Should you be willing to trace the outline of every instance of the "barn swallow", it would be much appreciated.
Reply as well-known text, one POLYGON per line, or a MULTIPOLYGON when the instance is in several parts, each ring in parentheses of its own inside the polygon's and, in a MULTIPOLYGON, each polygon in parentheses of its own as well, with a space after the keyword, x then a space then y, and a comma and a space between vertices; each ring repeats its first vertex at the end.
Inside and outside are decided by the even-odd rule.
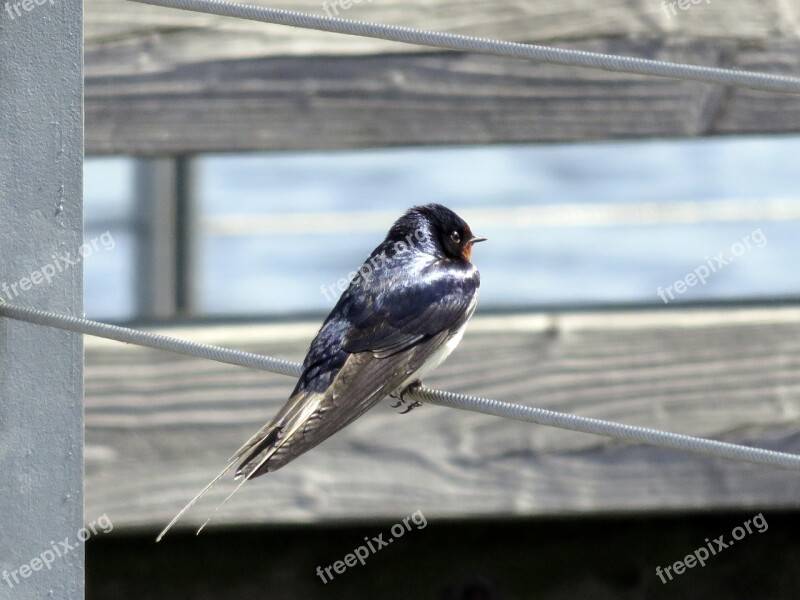
POLYGON ((407 392, 420 384, 420 379, 438 367, 457 346, 476 307, 480 281, 479 270, 470 262, 473 245, 486 239, 474 235, 466 222, 448 208, 436 203, 411 208, 391 226, 386 237, 359 269, 314 338, 302 366, 302 373, 289 399, 273 419, 253 436, 232 456, 224 470, 201 491, 169 524, 159 536, 158 541, 195 502, 237 463, 236 479, 243 479, 228 499, 248 480, 280 468, 320 443, 355 420, 389 394, 399 398, 398 406, 407 392))

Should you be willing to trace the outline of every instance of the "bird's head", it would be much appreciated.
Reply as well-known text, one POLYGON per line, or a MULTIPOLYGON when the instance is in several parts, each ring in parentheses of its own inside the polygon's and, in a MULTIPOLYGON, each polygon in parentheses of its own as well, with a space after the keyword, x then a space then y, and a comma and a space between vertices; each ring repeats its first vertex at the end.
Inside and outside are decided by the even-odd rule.
POLYGON ((486 240, 486 238, 475 236, 466 222, 453 211, 440 204, 428 204, 413 207, 397 220, 390 230, 387 239, 395 242, 403 241, 424 251, 442 257, 457 260, 470 261, 473 244, 486 240))

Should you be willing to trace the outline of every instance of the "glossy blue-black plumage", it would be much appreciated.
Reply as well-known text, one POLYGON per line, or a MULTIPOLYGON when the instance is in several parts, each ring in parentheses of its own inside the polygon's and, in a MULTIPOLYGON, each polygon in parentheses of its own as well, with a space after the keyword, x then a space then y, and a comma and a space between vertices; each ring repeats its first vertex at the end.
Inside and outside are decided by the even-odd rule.
POLYGON ((340 298, 312 342, 303 364, 303 371, 290 398, 274 419, 237 452, 235 458, 244 458, 236 473, 251 478, 279 468, 316 445, 357 418, 388 394, 401 390, 425 367, 437 365, 454 346, 448 342, 460 333, 475 308, 480 279, 478 271, 469 261, 472 244, 477 240, 463 220, 447 208, 432 204, 411 209, 395 222, 384 240, 371 254, 340 298))
POLYGON ((445 330, 455 331, 464 323, 467 311, 480 285, 480 273, 456 250, 449 252, 446 244, 452 231, 469 231, 467 224, 453 212, 439 204, 412 208, 393 225, 383 242, 373 250, 324 322, 312 343, 303 365, 304 369, 294 393, 304 390, 322 392, 328 387, 351 353, 370 351, 384 357, 406 350, 445 330))

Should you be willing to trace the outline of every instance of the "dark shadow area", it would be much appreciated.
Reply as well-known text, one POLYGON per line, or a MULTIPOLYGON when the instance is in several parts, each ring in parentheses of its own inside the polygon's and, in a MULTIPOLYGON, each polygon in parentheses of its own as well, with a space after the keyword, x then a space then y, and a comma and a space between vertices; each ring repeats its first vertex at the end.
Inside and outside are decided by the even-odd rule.
POLYGON ((87 549, 87 599, 188 600, 362 598, 460 600, 570 600, 582 598, 619 599, 792 599, 800 598, 800 512, 763 511, 763 520, 753 520, 760 510, 746 512, 638 517, 552 519, 447 521, 430 519, 422 530, 414 525, 399 537, 337 575, 332 565, 375 536, 391 537, 392 522, 375 522, 336 526, 260 526, 205 530, 199 538, 186 528, 170 534, 161 544, 154 543, 155 532, 131 534, 116 531, 90 540, 87 549), (702 565, 696 564, 678 576, 673 564, 710 545, 715 549, 702 565), (655 569, 671 566, 673 579, 662 583, 655 569), (329 568, 334 578, 323 584, 316 568, 329 568), (752 533, 735 529, 749 520, 752 533), (728 547, 721 550, 714 540, 721 536, 728 547))

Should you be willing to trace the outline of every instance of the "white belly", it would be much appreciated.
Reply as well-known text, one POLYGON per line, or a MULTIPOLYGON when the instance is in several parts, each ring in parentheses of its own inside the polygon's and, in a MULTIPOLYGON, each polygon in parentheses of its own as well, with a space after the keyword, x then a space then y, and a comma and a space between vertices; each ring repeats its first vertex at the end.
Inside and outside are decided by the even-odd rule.
POLYGON ((465 323, 459 330, 428 359, 418 371, 416 375, 419 378, 428 375, 441 365, 449 355, 453 352, 460 342, 466 329, 467 323, 465 323))
POLYGON ((439 349, 435 351, 421 367, 413 373, 411 373, 395 391, 395 393, 400 392, 413 382, 417 380, 421 380, 435 370, 453 352, 460 342, 466 329, 468 322, 475 310, 477 303, 478 295, 477 290, 466 312, 467 317, 464 323, 439 349))
POLYGON ((409 376, 396 390, 399 391, 405 389, 408 385, 416 380, 421 380, 435 370, 453 352, 460 342, 466 329, 467 323, 465 323, 456 333, 435 352, 429 358, 420 368, 409 376))

